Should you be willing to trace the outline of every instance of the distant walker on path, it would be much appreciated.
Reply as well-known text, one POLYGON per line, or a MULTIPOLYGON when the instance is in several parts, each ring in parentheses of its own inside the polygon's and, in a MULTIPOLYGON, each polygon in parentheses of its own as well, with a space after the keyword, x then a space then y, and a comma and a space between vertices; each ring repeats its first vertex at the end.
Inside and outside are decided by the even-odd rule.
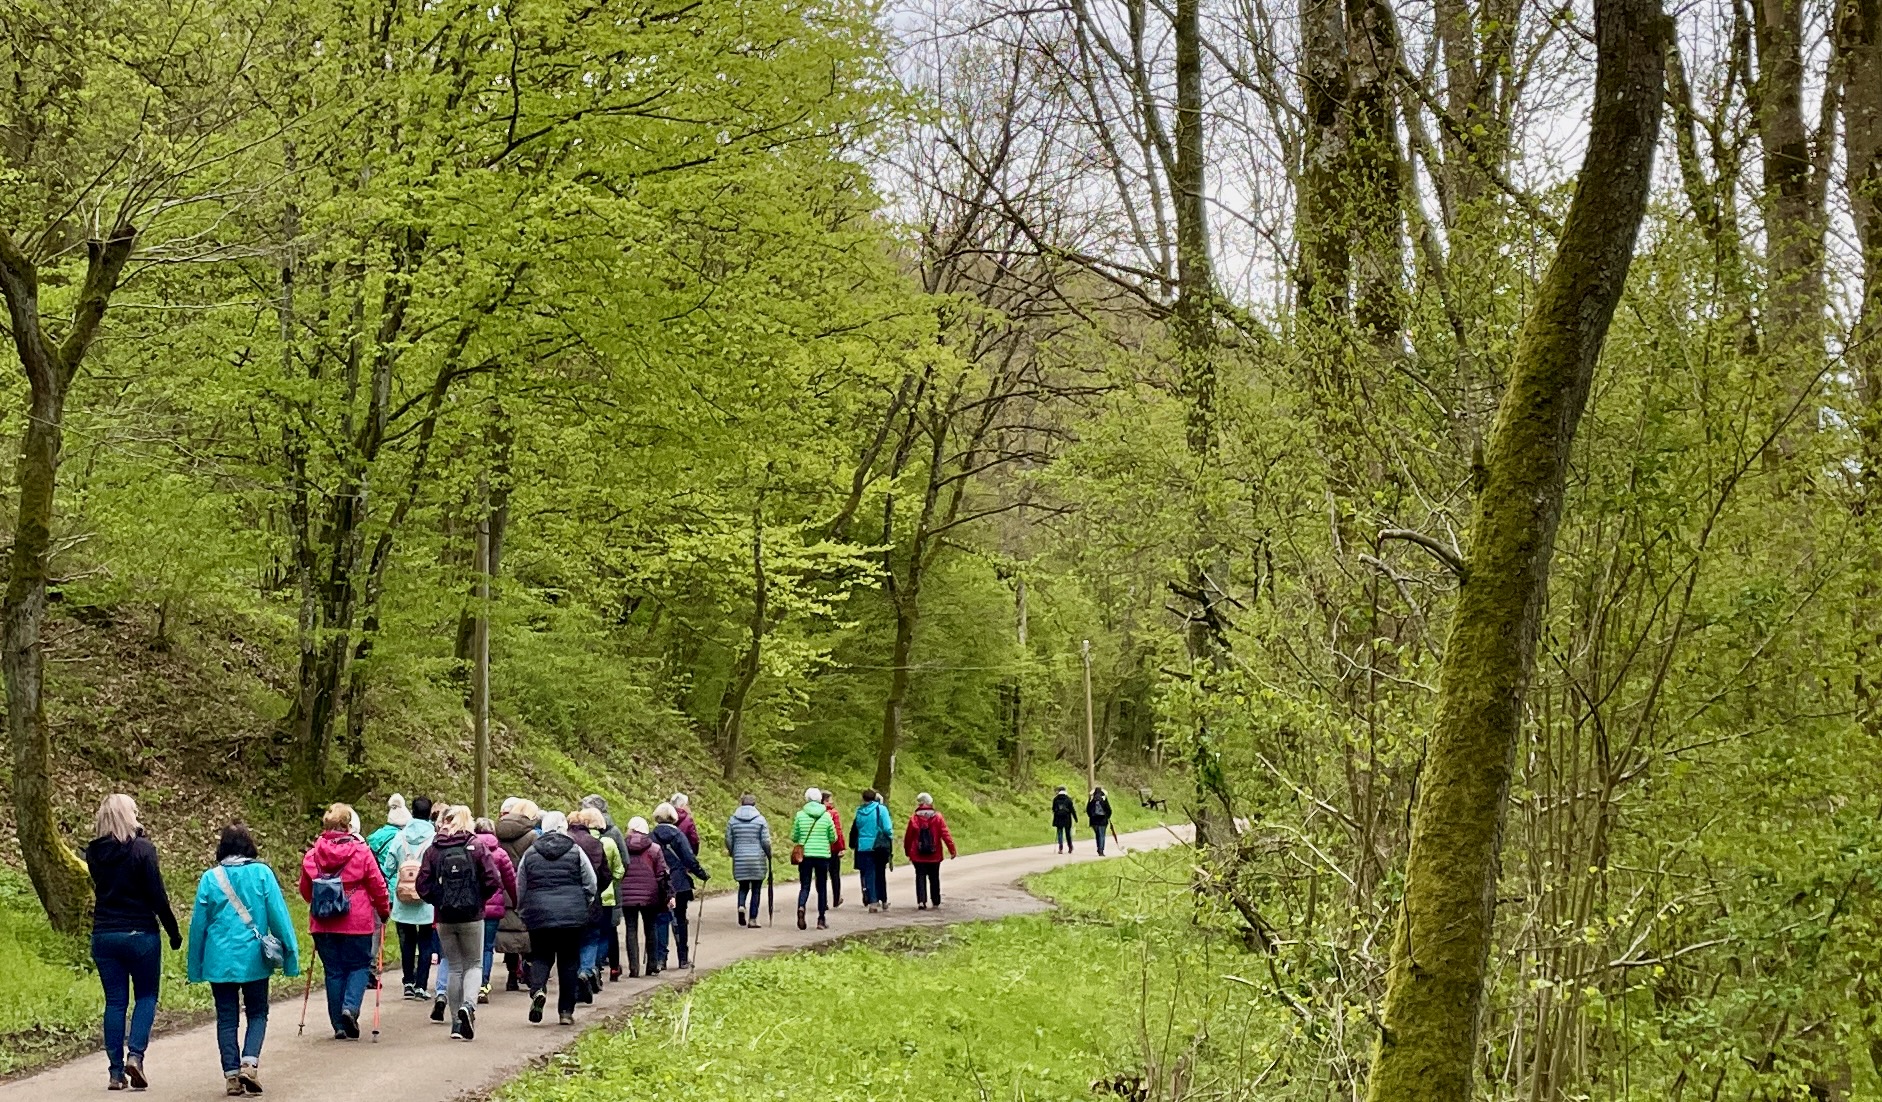
POLYGON ((1062 853, 1072 852, 1075 848, 1073 841, 1073 832, 1077 822, 1077 813, 1075 805, 1065 786, 1058 786, 1052 804, 1052 815, 1057 845, 1057 852, 1062 853))
POLYGON ((1112 815, 1112 810, 1105 790, 1101 785, 1093 789, 1086 806, 1086 818, 1095 835, 1097 852, 1101 856, 1105 855, 1106 837, 1112 815))

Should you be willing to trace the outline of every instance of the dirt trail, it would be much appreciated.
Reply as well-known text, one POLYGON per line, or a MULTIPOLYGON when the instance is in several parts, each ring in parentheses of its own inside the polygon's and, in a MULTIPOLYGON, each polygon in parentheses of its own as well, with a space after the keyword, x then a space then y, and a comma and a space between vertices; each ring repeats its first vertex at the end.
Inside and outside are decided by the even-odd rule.
MULTIPOLYGON (((609 984, 592 1006, 578 1007, 575 1027, 555 1026, 552 989, 547 1024, 532 1026, 526 1020, 528 996, 496 989, 478 1017, 475 1042, 450 1041, 447 1026, 429 1022, 430 1004, 393 999, 383 1004, 379 1042, 332 1040, 321 991, 315 991, 305 1036, 296 1036, 300 998, 273 1004, 262 1062, 266 1098, 280 1102, 396 1099, 400 1102, 446 1102, 488 1089, 512 1076, 534 1060, 568 1046, 583 1028, 613 1014, 651 990, 690 976, 675 969, 658 977, 609 984)), ((844 906, 831 912, 828 931, 814 930, 803 932, 794 929, 795 881, 784 880, 793 870, 779 862, 777 926, 752 930, 736 926, 734 899, 723 893, 709 897, 694 931, 703 949, 696 975, 738 961, 806 947, 877 928, 954 923, 1041 911, 1049 906, 1018 887, 1020 878, 1070 862, 1096 859, 1087 833, 1069 857, 1038 846, 976 854, 946 862, 941 870, 945 907, 917 912, 910 869, 905 865, 890 873, 891 911, 873 916, 863 909, 855 875, 846 876, 844 906)), ((214 1029, 212 1024, 157 1038, 146 1057, 149 1091, 115 1096, 152 1102, 211 1099, 224 1096, 214 1029)), ((51 1102, 94 1097, 106 1087, 107 1068, 100 1052, 0 1087, 0 1102, 51 1102)), ((1188 838, 1187 828, 1160 828, 1123 835, 1127 849, 1157 848, 1188 838)), ((370 992, 364 1025, 370 1024, 370 992)))

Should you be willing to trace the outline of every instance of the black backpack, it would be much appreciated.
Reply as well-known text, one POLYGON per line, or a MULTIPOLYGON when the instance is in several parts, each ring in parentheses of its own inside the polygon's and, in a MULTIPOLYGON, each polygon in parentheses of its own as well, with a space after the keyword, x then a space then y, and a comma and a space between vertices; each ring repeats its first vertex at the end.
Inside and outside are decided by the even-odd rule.
POLYGON ((438 911, 438 921, 448 923, 468 922, 482 917, 489 892, 485 891, 477 855, 472 853, 472 844, 438 848, 434 869, 436 904, 438 911))
POLYGON ((916 842, 916 855, 925 857, 938 855, 939 851, 936 824, 937 817, 932 815, 917 815, 916 842))

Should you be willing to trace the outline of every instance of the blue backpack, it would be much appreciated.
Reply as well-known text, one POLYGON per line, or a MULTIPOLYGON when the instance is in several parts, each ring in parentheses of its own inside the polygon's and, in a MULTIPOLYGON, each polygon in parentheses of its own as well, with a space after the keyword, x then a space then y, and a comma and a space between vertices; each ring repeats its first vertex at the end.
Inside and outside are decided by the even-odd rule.
POLYGON ((350 913, 350 896, 339 873, 327 873, 312 880, 312 897, 310 901, 310 916, 320 919, 335 919, 343 917, 350 913))

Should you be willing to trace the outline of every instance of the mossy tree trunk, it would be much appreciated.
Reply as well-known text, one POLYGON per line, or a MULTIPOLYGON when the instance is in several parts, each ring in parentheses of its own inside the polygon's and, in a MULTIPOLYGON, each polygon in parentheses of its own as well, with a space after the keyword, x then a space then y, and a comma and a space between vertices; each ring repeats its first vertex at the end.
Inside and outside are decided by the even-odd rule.
POLYGON ((1860 439, 1861 491, 1857 502, 1869 553, 1859 606, 1855 691, 1858 721, 1871 737, 1882 737, 1882 685, 1877 684, 1882 653, 1882 620, 1875 608, 1882 583, 1882 489, 1877 488, 1882 476, 1882 0, 1845 0, 1837 33, 1846 68, 1843 112, 1846 160, 1846 185, 1862 263, 1862 296, 1848 356, 1859 397, 1857 424, 1860 439))
POLYGON ((1657 0, 1595 0, 1597 67, 1589 145, 1558 249, 1525 322, 1485 459, 1485 483, 1474 515, 1467 575, 1441 666, 1438 712, 1413 821, 1405 889, 1388 976, 1381 1041, 1368 1090, 1373 1102, 1453 1102, 1471 1097, 1493 924, 1500 844, 1525 690, 1530 679, 1573 439, 1589 393, 1593 371, 1623 287, 1646 202, 1660 118, 1666 47, 1672 29, 1657 0))
POLYGON ((42 630, 47 604, 56 485, 62 447, 63 414, 71 383, 96 335, 134 247, 137 232, 129 225, 118 225, 107 239, 88 241, 84 281, 63 339, 55 341, 42 324, 37 263, 18 248, 7 230, 0 227, 0 292, 4 292, 15 349, 29 385, 29 419, 23 434, 15 479, 19 495, 0 639, 0 669, 5 679, 8 733, 13 747, 12 791, 21 851, 33 886, 55 930, 80 933, 89 922, 91 896, 86 869, 60 837, 53 801, 52 742, 44 711, 42 630))

